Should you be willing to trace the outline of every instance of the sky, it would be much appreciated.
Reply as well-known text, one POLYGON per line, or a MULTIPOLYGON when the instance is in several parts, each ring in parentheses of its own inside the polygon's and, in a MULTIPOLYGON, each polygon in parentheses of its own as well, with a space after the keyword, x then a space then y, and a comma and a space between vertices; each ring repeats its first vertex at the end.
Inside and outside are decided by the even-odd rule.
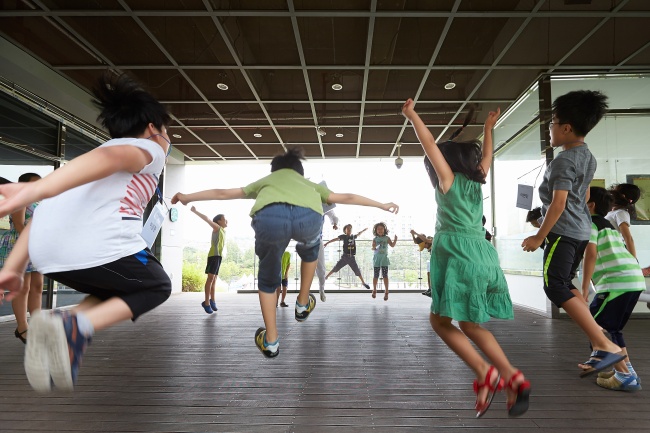
MULTIPOLYGON (((330 190, 339 193, 357 193, 381 202, 393 202, 401 206, 395 219, 406 218, 417 232, 433 233, 435 211, 434 192, 421 158, 413 158, 405 158, 402 169, 397 169, 393 158, 371 159, 346 159, 310 160, 304 161, 305 177, 317 183, 325 179, 330 190)), ((235 162, 186 165, 185 193, 214 188, 229 188, 242 187, 271 173, 269 161, 235 162)), ((249 213, 254 201, 246 199, 242 200, 194 202, 196 209, 210 217, 222 212, 228 221, 228 238, 254 238, 254 233, 251 227, 249 213)), ((341 233, 340 228, 351 220, 366 217, 370 229, 373 223, 393 218, 391 214, 380 209, 347 205, 337 205, 335 211, 340 220, 339 231, 335 232, 326 227, 323 238, 334 237, 341 233)), ((209 244, 211 228, 186 208, 181 210, 185 243, 189 245, 209 244)), ((170 196, 176 192, 168 191, 170 196)))

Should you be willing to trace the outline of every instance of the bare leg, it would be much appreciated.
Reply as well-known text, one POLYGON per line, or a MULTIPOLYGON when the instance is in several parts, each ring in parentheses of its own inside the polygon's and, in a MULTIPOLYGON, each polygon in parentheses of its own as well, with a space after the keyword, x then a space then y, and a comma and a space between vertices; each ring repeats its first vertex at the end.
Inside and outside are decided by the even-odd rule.
POLYGON ((83 299, 81 303, 71 309, 71 313, 75 314, 79 312, 85 312, 90 309, 102 303, 102 300, 94 296, 90 295, 83 299))
POLYGON ((16 319, 18 332, 20 333, 28 329, 27 316, 27 307, 31 281, 31 273, 26 273, 24 276, 23 286, 21 294, 15 297, 11 302, 12 308, 16 319))
POLYGON ((318 261, 309 262, 301 261, 301 269, 300 290, 299 294, 297 298, 297 302, 302 305, 307 305, 309 298, 309 293, 316 267, 318 261))
POLYGON ((594 350, 601 350, 614 353, 620 352, 621 348, 609 340, 601 330, 601 328, 595 321, 582 297, 576 296, 564 302, 561 306, 573 320, 583 331, 587 336, 591 343, 594 350))
POLYGON ((27 308, 31 315, 42 308, 42 304, 43 282, 44 280, 43 275, 37 272, 31 272, 30 275, 30 288, 27 303, 27 308))
POLYGON ((384 300, 386 300, 388 299, 389 291, 389 279, 388 277, 384 277, 383 280, 385 291, 384 300))
POLYGON ((281 287, 277 287, 275 292, 276 296, 276 307, 278 306, 278 302, 280 297, 281 287))
POLYGON ((286 298, 287 290, 287 286, 282 286, 282 295, 281 302, 284 303, 286 298))
POLYGON ((219 275, 215 274, 210 287, 210 299, 215 300, 216 298, 215 299, 216 284, 218 276, 219 275))
POLYGON ((211 294, 213 297, 214 290, 213 286, 215 281, 216 281, 216 275, 214 274, 207 274, 206 283, 205 282, 204 293, 205 297, 204 302, 203 304, 207 306, 209 305, 209 301, 211 294))
POLYGON ((84 314, 91 322, 95 331, 101 330, 121 322, 132 318, 133 314, 129 306, 120 298, 115 297, 107 300, 85 310, 84 314))
POLYGON ((266 343, 274 343, 278 338, 278 332, 276 322, 276 315, 277 297, 276 293, 268 293, 261 291, 258 291, 259 295, 261 310, 266 330, 266 343))

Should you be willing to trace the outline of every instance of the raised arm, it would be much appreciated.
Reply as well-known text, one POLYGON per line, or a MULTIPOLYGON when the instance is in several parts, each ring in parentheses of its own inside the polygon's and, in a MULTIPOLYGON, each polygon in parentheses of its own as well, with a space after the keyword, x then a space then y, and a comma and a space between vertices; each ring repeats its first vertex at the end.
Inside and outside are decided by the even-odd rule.
POLYGON ((193 206, 192 205, 191 210, 194 213, 202 219, 212 227, 213 231, 217 231, 222 228, 221 226, 213 221, 208 217, 200 212, 193 206))
POLYGON ((233 188, 229 189, 210 189, 188 194, 184 194, 179 192, 174 195, 171 200, 172 204, 180 202, 184 205, 192 202, 199 201, 220 200, 243 199, 245 196, 243 188, 233 188))
POLYGON ((485 121, 484 128, 484 134, 482 150, 482 159, 480 163, 483 172, 486 178, 492 163, 493 157, 493 128, 500 114, 500 108, 497 108, 497 112, 490 111, 485 121))
POLYGON ((0 185, 0 195, 5 195, 5 200, 0 201, 0 216, 4 216, 37 201, 55 196, 65 191, 109 176, 114 173, 123 171, 133 173, 141 171, 152 159, 151 155, 143 149, 128 145, 99 147, 72 160, 64 166, 56 170, 47 176, 34 182, 0 185))
POLYGON ((392 247, 394 247, 397 241, 397 235, 394 235, 394 237, 392 241, 391 241, 390 237, 388 240, 388 244, 392 247))
POLYGON ((398 214, 399 206, 392 202, 386 203, 380 203, 376 201, 360 195, 349 193, 337 193, 331 192, 328 198, 328 203, 349 204, 380 208, 381 209, 393 213, 398 214))
POLYGON ((358 237, 368 229, 366 228, 363 229, 356 234, 355 237, 358 237))
POLYGON ((446 193, 453 183, 454 175, 452 171, 437 145, 433 136, 429 130, 414 109, 414 104, 413 100, 409 98, 404 104, 402 108, 402 114, 410 121, 421 144, 425 152, 433 166, 439 179, 439 186, 442 192, 446 193))
POLYGON ((337 237, 328 241, 324 244, 324 247, 328 245, 333 242, 337 241, 340 239, 337 237))

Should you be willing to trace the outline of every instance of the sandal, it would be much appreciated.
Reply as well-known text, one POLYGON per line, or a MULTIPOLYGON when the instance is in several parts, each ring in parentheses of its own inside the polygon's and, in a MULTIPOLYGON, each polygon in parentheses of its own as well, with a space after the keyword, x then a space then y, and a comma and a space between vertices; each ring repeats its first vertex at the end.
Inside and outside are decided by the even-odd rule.
POLYGON ((485 414, 490 406, 495 394, 500 390, 503 389, 504 382, 497 370, 497 376, 495 385, 492 385, 490 381, 492 374, 496 370, 494 366, 490 366, 483 383, 479 383, 476 379, 473 383, 473 388, 474 392, 477 396, 477 399, 475 404, 475 408, 477 412, 476 417, 479 418, 485 414), (478 396, 479 391, 487 387, 490 392, 489 392, 484 403, 480 404, 478 400, 478 396))
POLYGON ((523 375, 521 371, 518 369, 508 382, 507 387, 508 390, 516 393, 516 400, 513 402, 507 401, 508 416, 515 417, 522 415, 529 409, 529 398, 531 390, 531 386, 529 381, 525 380, 515 388, 513 385, 514 380, 523 375))
POLYGON ((602 371, 624 359, 628 356, 622 353, 624 352, 615 353, 599 350, 594 350, 591 354, 589 360, 579 365, 584 369, 580 374, 580 377, 585 377, 598 372, 602 371), (585 368, 581 366, 587 366, 585 368))
POLYGON ((16 329, 14 333, 15 337, 21 340, 23 344, 26 344, 27 342, 25 335, 27 333, 28 329, 23 330, 25 331, 19 332, 17 328, 16 329))

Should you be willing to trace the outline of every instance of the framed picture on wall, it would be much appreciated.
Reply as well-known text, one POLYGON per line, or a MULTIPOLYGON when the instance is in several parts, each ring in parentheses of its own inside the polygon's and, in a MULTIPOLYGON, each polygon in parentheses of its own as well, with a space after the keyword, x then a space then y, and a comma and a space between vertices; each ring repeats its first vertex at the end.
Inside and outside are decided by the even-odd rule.
POLYGON ((599 187, 607 189, 606 188, 605 181, 604 177, 603 179, 599 178, 594 178, 590 184, 590 187, 599 187))
POLYGON ((650 225, 650 174, 643 175, 626 175, 627 183, 633 184, 639 187, 641 191, 641 196, 635 205, 636 215, 633 215, 631 219, 631 224, 650 225))

